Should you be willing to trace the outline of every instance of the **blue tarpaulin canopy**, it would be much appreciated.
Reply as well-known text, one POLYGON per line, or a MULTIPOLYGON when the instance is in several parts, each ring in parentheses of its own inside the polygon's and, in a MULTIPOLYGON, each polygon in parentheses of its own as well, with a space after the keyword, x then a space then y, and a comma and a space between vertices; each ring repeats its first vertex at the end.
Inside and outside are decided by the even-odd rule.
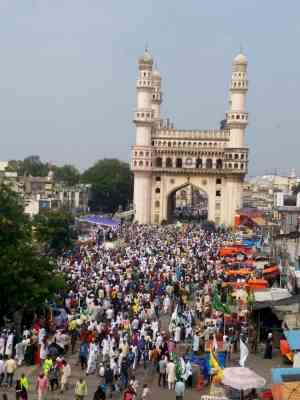
POLYGON ((297 330, 288 330, 284 331, 284 334, 287 340, 289 346, 292 351, 299 350, 300 350, 300 331, 299 329, 297 330))
POLYGON ((88 216, 81 217, 77 220, 80 222, 84 222, 96 225, 105 226, 115 228, 119 226, 120 225, 120 221, 98 215, 86 215, 88 216))

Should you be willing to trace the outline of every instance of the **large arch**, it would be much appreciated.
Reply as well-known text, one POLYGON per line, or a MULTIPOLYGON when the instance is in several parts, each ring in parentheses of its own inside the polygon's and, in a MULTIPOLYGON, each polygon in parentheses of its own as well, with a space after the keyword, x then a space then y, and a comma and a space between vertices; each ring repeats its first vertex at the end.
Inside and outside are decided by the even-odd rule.
POLYGON ((180 221, 180 218, 186 219, 190 219, 196 221, 202 221, 207 220, 208 216, 208 206, 209 208, 208 194, 205 190, 198 185, 187 181, 185 183, 175 187, 167 194, 166 201, 167 210, 166 217, 166 222, 171 223, 175 222, 176 219, 180 221), (198 192, 201 196, 207 200, 201 205, 195 201, 198 192), (177 215, 176 212, 180 212, 177 215), (184 193, 184 197, 182 196, 184 193))

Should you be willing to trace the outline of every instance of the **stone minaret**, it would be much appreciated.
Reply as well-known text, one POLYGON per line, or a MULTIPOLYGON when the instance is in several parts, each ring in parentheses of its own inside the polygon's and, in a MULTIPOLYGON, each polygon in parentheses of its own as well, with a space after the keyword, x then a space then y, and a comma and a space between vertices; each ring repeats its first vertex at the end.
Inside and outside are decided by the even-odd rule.
POLYGON ((149 224, 151 221, 151 197, 152 183, 151 160, 151 133, 154 122, 153 95, 153 80, 152 75, 153 59, 146 48, 144 55, 140 57, 138 62, 139 70, 139 74, 137 82, 137 108, 134 114, 134 122, 136 126, 136 144, 133 148, 133 160, 132 169, 134 173, 134 194, 135 220, 141 224, 149 224))
POLYGON ((154 116, 155 122, 159 123, 160 119, 160 107, 162 102, 161 81, 161 76, 156 67, 152 74, 153 83, 152 104, 152 108, 154 112, 154 116))
POLYGON ((240 53, 235 58, 233 62, 232 75, 230 91, 230 98, 229 111, 226 116, 227 127, 230 129, 230 140, 229 147, 236 148, 243 148, 245 145, 245 132, 248 122, 248 115, 246 111, 246 95, 248 90, 247 69, 247 60, 245 56, 240 53))

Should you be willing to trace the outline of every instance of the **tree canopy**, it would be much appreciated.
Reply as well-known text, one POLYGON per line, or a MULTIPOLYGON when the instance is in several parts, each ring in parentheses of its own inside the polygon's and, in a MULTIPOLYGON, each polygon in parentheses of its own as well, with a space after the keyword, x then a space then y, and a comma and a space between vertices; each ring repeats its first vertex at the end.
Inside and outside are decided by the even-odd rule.
POLYGON ((83 173, 82 178, 82 182, 91 184, 91 193, 90 206, 92 211, 113 212, 117 211, 119 206, 126 208, 132 199, 133 183, 133 176, 127 163, 114 159, 104 159, 98 161, 90 168, 83 173))
POLYGON ((35 236, 38 241, 43 247, 46 254, 58 255, 65 250, 70 249, 73 245, 75 237, 75 232, 73 228, 74 220, 73 215, 64 210, 49 210, 49 211, 36 215, 33 222, 35 232, 35 236))
POLYGON ((50 170, 50 166, 49 163, 45 163, 41 161, 40 157, 37 155, 32 155, 28 157, 26 157, 23 161, 21 160, 11 160, 9 161, 8 170, 13 171, 17 171, 20 176, 26 175, 30 175, 35 177, 39 176, 42 177, 47 176, 50 170))
POLYGON ((21 313, 27 309, 38 306, 51 297, 57 290, 63 286, 63 280, 60 274, 56 273, 55 263, 49 258, 39 253, 37 243, 33 239, 33 231, 31 222, 24 213, 22 201, 18 194, 12 191, 6 186, 1 186, 0 189, 0 322, 6 316, 14 316, 21 313))
POLYGON ((72 165, 67 164, 65 165, 60 167, 56 166, 52 169, 54 169, 54 177, 55 181, 63 183, 67 185, 72 186, 78 184, 80 179, 80 173, 77 168, 72 165))

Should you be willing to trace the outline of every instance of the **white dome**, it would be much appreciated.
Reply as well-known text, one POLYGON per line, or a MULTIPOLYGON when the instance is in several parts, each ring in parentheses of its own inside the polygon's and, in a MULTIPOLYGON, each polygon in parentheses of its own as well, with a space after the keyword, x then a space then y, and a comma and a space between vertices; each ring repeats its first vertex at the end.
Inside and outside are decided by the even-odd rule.
POLYGON ((139 59, 139 63, 153 64, 153 59, 151 55, 148 51, 149 50, 145 50, 144 54, 139 59))
POLYGON ((245 55, 241 53, 239 53, 234 59, 234 64, 247 64, 247 59, 245 55))
POLYGON ((161 76, 158 70, 156 68, 154 71, 153 69, 152 75, 153 79, 158 80, 162 79, 161 78, 161 76))

